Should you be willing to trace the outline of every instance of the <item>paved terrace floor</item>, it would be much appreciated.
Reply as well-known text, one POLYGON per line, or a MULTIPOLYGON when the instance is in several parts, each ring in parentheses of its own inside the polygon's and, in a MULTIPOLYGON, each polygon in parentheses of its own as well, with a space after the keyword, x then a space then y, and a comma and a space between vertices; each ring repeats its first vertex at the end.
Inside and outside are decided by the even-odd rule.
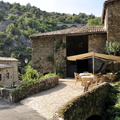
POLYGON ((40 114, 40 116, 42 116, 48 120, 52 118, 54 116, 55 112, 57 112, 60 107, 61 107, 70 100, 75 97, 82 94, 83 92, 83 88, 80 83, 81 82, 77 82, 75 85, 75 80, 73 79, 60 79, 59 81, 59 85, 49 90, 44 91, 27 98, 21 101, 22 104, 26 105, 34 110, 40 114))

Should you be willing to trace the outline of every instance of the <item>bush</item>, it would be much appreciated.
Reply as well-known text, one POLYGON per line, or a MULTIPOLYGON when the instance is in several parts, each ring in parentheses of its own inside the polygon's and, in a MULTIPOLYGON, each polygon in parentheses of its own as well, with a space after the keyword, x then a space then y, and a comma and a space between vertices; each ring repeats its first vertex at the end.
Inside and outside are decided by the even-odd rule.
POLYGON ((25 81, 37 80, 41 77, 39 77, 39 73, 29 65, 25 67, 25 73, 26 74, 22 75, 22 79, 25 81))
POLYGON ((120 82, 118 82, 110 92, 110 93, 108 97, 108 101, 109 105, 107 111, 107 120, 120 120, 120 82))
POLYGON ((110 55, 115 55, 120 56, 120 42, 118 41, 112 41, 108 42, 107 46, 106 44, 105 52, 110 55))
POLYGON ((57 76, 55 73, 50 73, 46 74, 46 75, 41 77, 40 79, 44 79, 57 76))

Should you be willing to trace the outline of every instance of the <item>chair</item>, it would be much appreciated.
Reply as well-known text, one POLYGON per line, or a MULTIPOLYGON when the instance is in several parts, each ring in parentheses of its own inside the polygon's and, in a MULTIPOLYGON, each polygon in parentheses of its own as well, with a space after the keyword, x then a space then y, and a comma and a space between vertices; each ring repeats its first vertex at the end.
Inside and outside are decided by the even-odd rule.
POLYGON ((82 81, 82 80, 79 74, 75 72, 74 73, 74 74, 76 82, 75 85, 78 81, 82 81))

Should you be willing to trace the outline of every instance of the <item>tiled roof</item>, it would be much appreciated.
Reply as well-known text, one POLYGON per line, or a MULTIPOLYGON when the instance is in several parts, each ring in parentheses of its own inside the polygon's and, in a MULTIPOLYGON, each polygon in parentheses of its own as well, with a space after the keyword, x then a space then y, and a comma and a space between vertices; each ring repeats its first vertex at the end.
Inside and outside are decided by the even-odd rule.
POLYGON ((117 2, 115 1, 120 1, 120 0, 106 0, 104 3, 102 16, 102 23, 104 23, 105 14, 107 5, 110 3, 117 2))
POLYGON ((17 59, 10 57, 0 57, 0 61, 19 61, 17 59))
POLYGON ((66 36, 73 35, 80 35, 87 34, 102 33, 106 33, 106 31, 103 26, 80 26, 82 27, 77 27, 71 28, 60 30, 49 32, 37 34, 31 35, 30 38, 42 37, 47 36, 53 36, 66 35, 66 36))
POLYGON ((0 64, 0 69, 11 68, 13 67, 8 64, 0 64))

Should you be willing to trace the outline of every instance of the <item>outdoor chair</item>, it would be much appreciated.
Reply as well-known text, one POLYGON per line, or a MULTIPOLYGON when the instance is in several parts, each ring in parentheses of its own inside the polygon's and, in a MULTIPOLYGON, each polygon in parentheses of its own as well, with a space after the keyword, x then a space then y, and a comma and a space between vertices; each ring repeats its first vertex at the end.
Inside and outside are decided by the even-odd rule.
POLYGON ((74 72, 74 76, 76 81, 75 84, 79 81, 83 81, 82 80, 79 74, 79 73, 74 72))

